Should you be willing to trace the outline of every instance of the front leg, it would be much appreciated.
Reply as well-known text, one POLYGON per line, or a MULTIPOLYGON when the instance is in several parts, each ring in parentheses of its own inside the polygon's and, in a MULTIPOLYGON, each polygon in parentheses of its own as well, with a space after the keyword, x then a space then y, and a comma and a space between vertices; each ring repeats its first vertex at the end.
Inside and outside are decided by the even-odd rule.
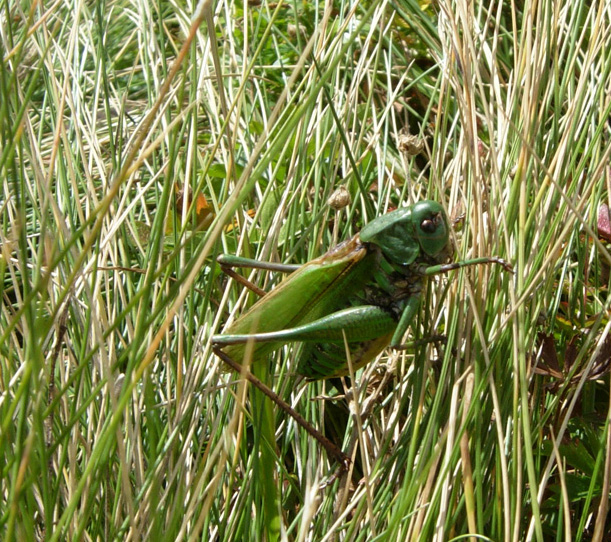
POLYGON ((421 300, 421 295, 419 291, 408 298, 402 313, 401 317, 391 340, 390 347, 393 348, 398 348, 401 344, 403 336, 412 322, 420 306, 421 300))
MULTIPOLYGON (((503 259, 496 257, 484 257, 474 259, 432 266, 426 266, 422 265, 417 267, 418 274, 425 276, 429 276, 444 273, 467 266, 493 263, 501 265, 505 270, 513 273, 513 269, 511 265, 503 259)), ((418 292, 410 296, 407 301, 398 325, 391 340, 390 347, 397 348, 401 344, 401 340, 414 318, 420 306, 421 294, 418 292)))
POLYGON ((461 268, 475 265, 488 264, 493 263, 501 265, 505 270, 513 274, 513 267, 504 259, 496 257, 482 257, 473 259, 426 267, 422 265, 418 270, 419 273, 425 276, 429 276, 444 273, 461 268))

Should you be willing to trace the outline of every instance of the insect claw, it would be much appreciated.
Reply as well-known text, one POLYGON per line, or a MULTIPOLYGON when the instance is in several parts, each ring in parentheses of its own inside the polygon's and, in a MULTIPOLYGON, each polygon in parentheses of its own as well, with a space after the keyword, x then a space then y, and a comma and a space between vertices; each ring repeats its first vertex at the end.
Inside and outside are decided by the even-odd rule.
POLYGON ((340 451, 340 456, 336 458, 339 464, 336 470, 332 473, 330 477, 320 485, 320 489, 324 489, 329 486, 333 484, 336 480, 340 478, 349 471, 352 461, 347 455, 340 451))
POLYGON ((344 455, 344 459, 342 464, 341 465, 341 471, 343 472, 347 472, 352 462, 350 458, 347 455, 343 454, 344 455))
POLYGON ((514 274, 514 270, 512 265, 510 263, 503 259, 498 257, 492 257, 489 259, 493 262, 500 264, 504 269, 512 274, 514 274))

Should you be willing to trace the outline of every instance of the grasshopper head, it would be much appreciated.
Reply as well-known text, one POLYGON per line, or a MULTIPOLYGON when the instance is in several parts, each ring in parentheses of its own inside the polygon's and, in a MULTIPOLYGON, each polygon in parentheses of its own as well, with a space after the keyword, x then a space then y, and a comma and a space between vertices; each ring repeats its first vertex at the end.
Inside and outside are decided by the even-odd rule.
POLYGON ((431 257, 438 257, 442 255, 448 244, 449 236, 449 230, 443 209, 436 201, 424 200, 412 206, 397 210, 382 216, 372 221, 363 228, 360 234, 361 241, 378 245, 388 260, 397 264, 408 265, 414 262, 422 252, 431 257))
POLYGON ((436 202, 428 200, 424 200, 415 204, 412 208, 412 219, 416 238, 417 237, 421 250, 429 256, 434 257, 440 255, 448 245, 449 239, 449 229, 442 206, 436 202))

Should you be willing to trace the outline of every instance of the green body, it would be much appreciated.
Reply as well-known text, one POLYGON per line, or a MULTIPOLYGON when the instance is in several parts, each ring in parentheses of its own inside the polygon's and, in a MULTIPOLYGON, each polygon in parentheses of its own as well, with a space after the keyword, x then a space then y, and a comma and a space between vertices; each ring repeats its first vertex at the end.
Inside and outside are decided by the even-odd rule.
POLYGON ((287 342, 304 342, 297 371, 311 380, 348 374, 344 342, 349 342, 352 365, 356 369, 367 363, 389 344, 398 345, 418 308, 423 278, 442 268, 449 255, 448 245, 449 229, 442 207, 434 201, 422 201, 412 206, 397 210, 372 221, 357 235, 295 271, 273 291, 262 298, 220 335, 214 335, 211 342, 239 363, 246 357, 247 343, 252 343, 252 361, 257 361, 287 342))

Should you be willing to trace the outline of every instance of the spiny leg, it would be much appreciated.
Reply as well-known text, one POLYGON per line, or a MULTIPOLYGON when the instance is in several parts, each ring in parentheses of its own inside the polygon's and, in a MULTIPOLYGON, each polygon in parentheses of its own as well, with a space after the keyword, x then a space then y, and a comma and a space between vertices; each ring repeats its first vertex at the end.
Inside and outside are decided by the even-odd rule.
POLYGON ((315 428, 302 416, 277 394, 257 378, 246 368, 239 364, 221 350, 218 346, 214 346, 213 349, 216 355, 235 371, 241 374, 253 385, 292 417, 296 422, 300 426, 305 430, 323 446, 327 452, 327 454, 338 462, 342 470, 346 470, 350 463, 350 458, 345 454, 338 447, 315 428))
POLYGON ((481 257, 467 260, 427 267, 419 271, 424 275, 427 276, 444 273, 461 268, 476 265, 495 263, 500 265, 507 271, 513 274, 513 268, 509 262, 501 258, 495 257, 481 257))

